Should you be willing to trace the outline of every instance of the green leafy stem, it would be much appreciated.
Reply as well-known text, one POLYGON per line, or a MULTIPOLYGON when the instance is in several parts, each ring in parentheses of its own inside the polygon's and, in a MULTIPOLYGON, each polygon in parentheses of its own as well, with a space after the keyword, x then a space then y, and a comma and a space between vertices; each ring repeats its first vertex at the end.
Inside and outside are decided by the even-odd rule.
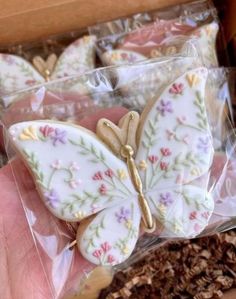
MULTIPOLYGON (((92 157, 92 159, 87 160, 91 162, 94 163, 102 163, 105 168, 110 169, 110 167, 106 162, 105 156, 104 155, 102 151, 98 151, 94 146, 93 144, 88 145, 88 143, 87 145, 82 137, 81 136, 79 142, 76 142, 72 140, 70 140, 71 144, 81 147, 83 149, 78 153, 85 156, 91 155, 92 157)), ((119 183, 122 188, 118 188, 117 183, 116 185, 113 178, 111 178, 111 182, 110 183, 107 179, 106 182, 109 184, 115 189, 127 196, 131 194, 130 190, 126 187, 126 186, 118 177, 114 172, 114 176, 118 181, 119 183)))
POLYGON ((195 106, 197 107, 198 111, 196 115, 199 121, 198 120, 198 125, 200 129, 206 130, 207 128, 207 124, 208 124, 206 112, 204 99, 201 96, 199 91, 197 91, 196 94, 196 98, 194 102, 195 106))
POLYGON ((102 230, 105 229, 104 218, 105 217, 103 217, 100 222, 96 225, 90 225, 89 229, 91 232, 91 236, 85 239, 87 241, 86 252, 89 253, 92 249, 96 248, 95 242, 94 244, 95 239, 98 239, 102 236, 100 235, 102 230))
POLYGON ((37 183, 42 187, 46 189, 48 189, 47 188, 44 183, 44 175, 42 171, 41 171, 39 167, 39 163, 33 152, 32 153, 28 153, 25 149, 24 151, 24 154, 26 157, 28 164, 29 162, 30 167, 33 172, 37 183))
MULTIPOLYGON (((126 236, 123 238, 121 238, 116 242, 115 247, 119 249, 121 253, 122 254, 124 255, 123 249, 126 247, 129 242, 129 240, 137 237, 138 232, 136 228, 135 228, 132 223, 128 229, 127 236, 126 236)), ((133 221, 134 217, 134 205, 132 202, 131 207, 131 221, 133 221)), ((125 223, 126 225, 126 222, 125 223)))

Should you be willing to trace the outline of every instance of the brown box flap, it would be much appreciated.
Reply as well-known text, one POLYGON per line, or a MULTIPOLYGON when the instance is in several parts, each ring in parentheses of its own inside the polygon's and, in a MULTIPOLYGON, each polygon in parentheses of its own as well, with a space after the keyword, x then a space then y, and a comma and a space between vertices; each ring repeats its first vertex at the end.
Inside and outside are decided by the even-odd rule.
POLYGON ((90 25, 135 13, 159 8, 180 3, 189 2, 189 0, 121 0, 117 1, 111 0, 105 0, 101 1, 93 0, 40 0, 36 1, 28 0, 0 0, 1 9, 0 12, 0 45, 4 45, 26 41, 36 40, 47 36, 69 31, 86 27, 90 25))

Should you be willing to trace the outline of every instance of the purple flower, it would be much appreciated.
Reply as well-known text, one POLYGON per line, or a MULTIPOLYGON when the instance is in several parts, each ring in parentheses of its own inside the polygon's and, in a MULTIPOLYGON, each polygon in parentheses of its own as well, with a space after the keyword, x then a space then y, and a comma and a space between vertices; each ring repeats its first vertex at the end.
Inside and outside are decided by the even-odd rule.
POLYGON ((197 147, 199 150, 206 154, 208 153, 210 146, 210 140, 209 136, 205 136, 207 137, 199 137, 197 147))
POLYGON ((15 62, 14 58, 10 55, 6 54, 1 54, 1 55, 0 59, 1 57, 3 61, 4 61, 9 65, 13 65, 15 62))
POLYGON ((59 141, 61 143, 64 144, 66 143, 66 136, 67 132, 59 129, 57 128, 56 128, 53 135, 52 134, 51 138, 53 141, 53 145, 56 146, 59 141))
POLYGON ((163 206, 168 206, 172 204, 173 202, 173 198, 171 197, 171 193, 168 192, 164 194, 162 192, 160 195, 160 200, 159 200, 161 204, 165 205, 163 206))
POLYGON ((137 59, 135 55, 131 53, 128 58, 128 62, 132 63, 136 62, 137 59))
POLYGON ((115 213, 116 218, 117 216, 117 221, 120 223, 124 221, 125 222, 129 221, 128 220, 129 214, 130 216, 130 212, 129 210, 124 208, 123 206, 122 208, 121 208, 119 213, 115 213))
POLYGON ((157 110, 162 114, 160 115, 165 116, 167 112, 168 113, 172 113, 173 111, 173 109, 170 101, 168 101, 160 100, 160 103, 158 107, 157 106, 157 110))
POLYGON ((45 193, 44 195, 47 200, 49 205, 53 208, 57 208, 56 207, 59 201, 59 196, 57 192, 53 189, 51 189, 51 190, 45 193))

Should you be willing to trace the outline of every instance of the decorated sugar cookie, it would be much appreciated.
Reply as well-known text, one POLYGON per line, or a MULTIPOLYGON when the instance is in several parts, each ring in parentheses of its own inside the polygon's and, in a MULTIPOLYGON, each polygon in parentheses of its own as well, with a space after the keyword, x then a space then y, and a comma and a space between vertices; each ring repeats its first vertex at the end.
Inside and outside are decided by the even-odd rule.
POLYGON ((187 72, 166 88, 144 111, 140 117, 138 113, 131 111, 122 118, 117 126, 106 119, 99 119, 97 126, 97 133, 94 134, 82 127, 67 123, 50 121, 33 121, 18 123, 8 128, 12 143, 21 155, 32 174, 41 198, 50 211, 58 218, 71 222, 80 222, 77 238, 78 247, 83 256, 92 263, 99 265, 116 265, 126 260, 132 253, 138 239, 141 222, 147 231, 155 231, 156 226, 162 227, 162 235, 189 238, 198 235, 207 225, 214 207, 213 200, 207 190, 208 172, 212 162, 213 152, 212 139, 205 106, 205 86, 208 72, 202 67, 187 72))
MULTIPOLYGON (((86 36, 77 40, 64 50, 64 51, 58 59, 55 54, 51 54, 46 61, 39 56, 33 58, 32 64, 19 56, 7 54, 0 54, 0 62, 1 66, 0 71, 0 97, 2 97, 4 102, 4 96, 7 96, 14 92, 32 87, 43 83, 52 80, 69 76, 82 74, 84 72, 94 68, 95 44, 96 38, 93 36, 86 36)), ((9 99, 6 97, 4 104, 7 106, 9 99)))
POLYGON ((168 36, 166 29, 160 33, 159 28, 160 25, 154 23, 153 25, 144 26, 143 31, 138 30, 130 33, 130 39, 128 34, 124 41, 119 44, 117 48, 103 53, 102 60, 106 64, 113 65, 117 65, 129 63, 132 63, 149 58, 154 58, 172 55, 183 52, 186 41, 181 44, 180 40, 184 37, 189 39, 193 38, 197 40, 196 46, 203 62, 208 67, 218 66, 218 62, 216 52, 216 40, 219 29, 219 23, 213 22, 196 28, 191 26, 184 28, 188 30, 182 30, 171 31, 172 35, 168 36))

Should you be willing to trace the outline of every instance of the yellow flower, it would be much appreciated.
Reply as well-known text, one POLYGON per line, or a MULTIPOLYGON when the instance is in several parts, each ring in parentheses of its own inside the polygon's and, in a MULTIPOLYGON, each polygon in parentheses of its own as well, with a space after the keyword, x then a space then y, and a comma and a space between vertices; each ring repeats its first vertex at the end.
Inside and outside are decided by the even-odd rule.
POLYGON ((111 55, 111 59, 117 61, 115 60, 119 60, 119 58, 120 58, 118 53, 112 53, 111 55))
POLYGON ((125 224, 125 225, 129 230, 132 226, 132 221, 129 219, 128 219, 125 224))
POLYGON ((166 206, 164 204, 160 204, 158 207, 158 211, 160 214, 160 216, 164 218, 166 215, 166 206))
POLYGON ((143 161, 140 161, 138 166, 140 170, 141 170, 145 171, 147 168, 147 164, 145 160, 141 160, 143 161))
POLYGON ((196 176, 198 176, 200 173, 198 168, 196 167, 191 170, 191 175, 196 176))
POLYGON ((130 251, 129 247, 126 245, 124 245, 122 249, 122 253, 125 255, 128 255, 130 251))
POLYGON ((206 35, 209 36, 211 35, 213 31, 211 26, 207 25, 209 26, 206 26, 205 31, 206 31, 206 35))
POLYGON ((191 87, 192 87, 196 86, 199 82, 200 79, 199 78, 196 74, 190 73, 189 72, 186 76, 186 78, 190 86, 191 87))
POLYGON ((182 231, 182 226, 178 223, 175 221, 174 226, 174 231, 177 233, 181 231, 182 231))
POLYGON ((89 43, 90 39, 90 36, 85 36, 84 35, 83 40, 85 44, 89 43))
POLYGON ((78 220, 79 221, 86 217, 86 215, 84 211, 79 211, 75 213, 74 214, 74 215, 78 220))
POLYGON ((128 179, 127 178, 128 176, 126 171, 123 169, 119 169, 121 170, 117 170, 117 173, 120 180, 128 179))
POLYGON ((25 127, 22 133, 20 134, 19 139, 23 141, 30 140, 38 140, 38 137, 36 132, 36 128, 32 126, 30 126, 26 128, 25 127))

